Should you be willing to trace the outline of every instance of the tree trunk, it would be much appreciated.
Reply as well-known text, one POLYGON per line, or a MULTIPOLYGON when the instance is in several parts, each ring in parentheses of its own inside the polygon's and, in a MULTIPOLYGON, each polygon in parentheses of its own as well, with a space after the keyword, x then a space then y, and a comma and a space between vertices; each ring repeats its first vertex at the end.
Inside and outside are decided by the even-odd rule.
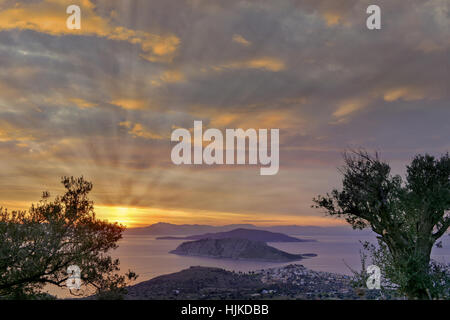
POLYGON ((432 247, 433 244, 423 239, 418 241, 415 248, 410 249, 409 255, 404 257, 406 262, 406 266, 407 282, 405 290, 409 299, 414 299, 427 300, 431 299, 429 288, 432 284, 429 275, 430 256, 432 247))

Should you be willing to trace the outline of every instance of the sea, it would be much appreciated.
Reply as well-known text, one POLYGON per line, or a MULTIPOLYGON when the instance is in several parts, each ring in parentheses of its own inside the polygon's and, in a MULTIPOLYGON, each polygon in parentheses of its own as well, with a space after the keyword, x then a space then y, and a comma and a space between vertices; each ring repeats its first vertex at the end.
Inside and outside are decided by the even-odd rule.
MULTIPOLYGON (((358 234, 356 231, 355 234, 331 235, 324 234, 311 236, 297 235, 290 235, 298 238, 316 240, 316 242, 268 243, 269 245, 290 253, 314 253, 318 256, 297 261, 282 263, 259 262, 242 260, 221 259, 200 257, 178 256, 169 252, 186 240, 157 240, 155 236, 141 235, 132 235, 125 233, 123 238, 118 243, 119 247, 110 253, 113 257, 119 259, 122 273, 131 270, 138 274, 138 279, 133 284, 154 278, 161 275, 177 272, 192 266, 199 266, 216 267, 231 271, 244 272, 284 266, 295 263, 300 264, 312 270, 343 274, 352 275, 351 269, 361 271, 361 263, 360 252, 362 248, 362 242, 366 241, 376 243, 375 236, 358 234)), ((432 252, 432 258, 442 263, 450 264, 450 235, 445 235, 442 239, 442 248, 435 247, 432 252)), ((71 297, 66 289, 59 289, 51 288, 48 292, 62 298, 71 297)))
MULTIPOLYGON (((365 235, 316 235, 312 237, 291 235, 302 239, 312 239, 316 242, 268 243, 268 245, 287 252, 297 254, 314 253, 318 256, 297 261, 284 263, 256 262, 252 261, 181 256, 168 253, 186 240, 156 240, 155 236, 125 235, 119 243, 119 248, 114 251, 113 256, 119 258, 121 262, 121 269, 126 270, 130 269, 139 275, 138 282, 150 279, 161 275, 180 271, 191 266, 200 266, 217 267, 232 271, 237 271, 245 272, 282 266, 294 263, 303 265, 312 270, 352 275, 351 269, 361 271, 361 258, 362 242, 366 241, 376 243, 375 236, 365 235)), ((450 264, 450 236, 446 235, 442 239, 442 248, 434 248, 432 254, 433 259, 443 263, 450 264)))

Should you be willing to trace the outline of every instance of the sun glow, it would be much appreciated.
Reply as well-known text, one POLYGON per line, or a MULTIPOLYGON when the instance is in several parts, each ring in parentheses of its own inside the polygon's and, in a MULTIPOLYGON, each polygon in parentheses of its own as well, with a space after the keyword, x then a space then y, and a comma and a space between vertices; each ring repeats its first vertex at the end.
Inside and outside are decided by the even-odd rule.
POLYGON ((113 222, 117 222, 127 227, 132 227, 139 223, 139 218, 142 214, 142 211, 145 211, 145 209, 133 208, 124 207, 106 206, 96 206, 96 212, 99 218, 103 219, 107 219, 109 221, 113 222))
POLYGON ((95 206, 95 210, 98 218, 107 220, 110 222, 117 222, 129 228, 147 226, 159 222, 166 222, 176 224, 203 224, 216 225, 239 224, 244 224, 248 223, 258 225, 307 225, 332 226, 345 224, 345 222, 334 218, 315 216, 292 216, 276 214, 269 216, 261 216, 257 219, 253 214, 224 212, 214 212, 203 210, 176 210, 164 208, 132 207, 112 206, 95 206))

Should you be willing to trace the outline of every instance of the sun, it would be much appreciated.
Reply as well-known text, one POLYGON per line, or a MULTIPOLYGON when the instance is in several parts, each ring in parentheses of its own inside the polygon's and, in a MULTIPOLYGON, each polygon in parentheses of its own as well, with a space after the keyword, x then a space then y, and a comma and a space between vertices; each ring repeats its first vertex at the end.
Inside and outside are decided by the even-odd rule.
POLYGON ((126 207, 108 206, 96 206, 96 211, 100 219, 106 219, 112 222, 116 222, 123 225, 127 227, 133 226, 137 222, 136 219, 139 209, 126 207))

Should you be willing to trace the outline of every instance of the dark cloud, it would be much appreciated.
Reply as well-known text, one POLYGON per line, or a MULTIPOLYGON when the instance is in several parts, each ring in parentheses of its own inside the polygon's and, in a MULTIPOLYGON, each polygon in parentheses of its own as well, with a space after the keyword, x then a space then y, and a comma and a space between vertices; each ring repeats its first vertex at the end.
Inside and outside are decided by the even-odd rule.
MULTIPOLYGON (((292 0, 273 1, 139 0, 97 0, 94 12, 110 25, 131 32, 150 34, 162 38, 171 34, 180 41, 171 59, 156 59, 146 56, 141 37, 117 39, 100 34, 59 34, 46 32, 38 28, 12 29, 0 23, 0 148, 7 156, 0 160, 1 171, 16 172, 22 186, 31 179, 36 186, 61 174, 83 173, 93 178, 98 186, 97 196, 101 203, 227 212, 302 214, 318 214, 309 208, 310 200, 316 193, 325 192, 339 181, 335 168, 339 165, 341 152, 347 148, 362 147, 378 150, 394 163, 405 163, 417 152, 443 153, 449 149, 448 138, 450 134, 449 54, 450 44, 449 6, 447 0, 377 1, 382 9, 382 30, 370 31, 365 27, 366 9, 372 1, 292 0), (269 125, 281 129, 280 174, 263 182, 256 168, 178 168, 170 163, 170 134, 175 126, 191 128, 195 119, 202 119, 206 125, 225 127, 246 126, 260 127, 269 125), (246 41, 233 41, 238 36, 246 41)), ((0 9, 9 9, 14 2, 0 0, 0 9)), ((8 176, 1 190, 15 182, 8 176)), ((24 191, 22 199, 29 199, 30 193, 24 191)))

